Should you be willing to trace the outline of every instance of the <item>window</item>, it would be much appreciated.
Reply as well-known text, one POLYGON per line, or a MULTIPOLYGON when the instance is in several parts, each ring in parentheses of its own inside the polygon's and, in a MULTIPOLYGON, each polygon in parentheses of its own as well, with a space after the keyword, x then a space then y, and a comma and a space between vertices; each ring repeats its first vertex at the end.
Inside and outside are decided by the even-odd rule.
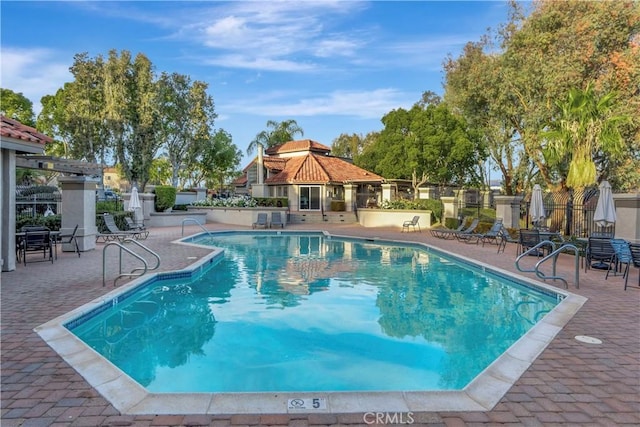
POLYGON ((320 210, 321 197, 320 194, 321 186, 300 186, 299 210, 320 210))

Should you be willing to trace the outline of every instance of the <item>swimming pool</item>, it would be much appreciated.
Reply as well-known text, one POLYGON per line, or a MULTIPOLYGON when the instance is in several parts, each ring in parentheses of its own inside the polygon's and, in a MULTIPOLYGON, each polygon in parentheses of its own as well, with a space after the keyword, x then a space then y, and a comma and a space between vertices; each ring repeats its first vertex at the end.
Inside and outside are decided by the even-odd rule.
MULTIPOLYGON (((97 306, 62 323, 107 358, 114 356, 114 363, 145 387, 155 400, 159 394, 210 393, 214 395, 253 392, 272 392, 267 396, 296 396, 327 392, 328 402, 354 399, 341 392, 394 390, 408 408, 411 397, 404 392, 414 390, 413 399, 425 391, 461 390, 468 397, 480 383, 476 380, 496 358, 511 346, 521 360, 523 352, 512 345, 524 334, 531 336, 557 322, 557 316, 547 313, 557 304, 563 305, 568 295, 507 276, 494 269, 465 262, 422 245, 335 237, 322 233, 259 232, 200 235, 186 240, 193 244, 209 244, 226 248, 187 272, 161 274, 137 284, 114 298, 106 298, 97 306), (207 366, 205 354, 223 355, 214 367, 207 366), (454 283, 448 289, 439 282, 454 271, 454 283), (158 327, 158 313, 170 313, 168 324, 158 327), (175 310, 176 301, 186 298, 188 311, 175 310), (504 319, 508 322, 491 326, 488 319, 504 319), (471 307, 472 301, 484 300, 484 308, 471 307), (460 326, 464 333, 446 329, 449 324, 460 326), (186 378, 197 378, 196 385, 183 383, 186 378), (221 383, 227 377, 238 377, 243 380, 221 383), (285 249, 292 249, 292 256, 283 256, 285 249), (184 368, 186 361, 194 362, 193 368, 184 368), (96 338, 107 338, 102 344, 96 344, 96 338), (146 319, 152 327, 140 327, 146 319), (141 337, 151 339, 140 346, 141 337), (173 328, 174 335, 163 334, 173 328)), ((514 373, 499 372, 500 382, 514 373)))

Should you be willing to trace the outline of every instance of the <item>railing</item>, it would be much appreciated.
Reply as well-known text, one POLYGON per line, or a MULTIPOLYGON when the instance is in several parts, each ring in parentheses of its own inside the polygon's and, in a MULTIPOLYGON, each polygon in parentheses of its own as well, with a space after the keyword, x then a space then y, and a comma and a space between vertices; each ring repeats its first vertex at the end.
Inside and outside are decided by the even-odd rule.
POLYGON ((154 270, 158 268, 160 264, 160 259, 159 255, 138 241, 128 238, 120 242, 110 242, 105 245, 103 249, 103 287, 106 286, 106 258, 107 248, 111 246, 115 246, 119 248, 119 270, 118 275, 114 280, 113 286, 116 286, 118 279, 125 277, 138 277, 144 275, 149 270, 149 265, 146 259, 139 254, 133 251, 125 246, 126 243, 133 243, 152 255, 156 258, 156 265, 151 270, 154 270), (123 273, 122 256, 122 251, 124 251, 143 263, 143 267, 136 267, 128 273, 123 273))
POLYGON ((521 254, 516 258, 515 265, 518 270, 522 272, 532 272, 536 274, 536 276, 543 280, 559 280, 563 282, 565 289, 568 289, 568 281, 563 277, 557 275, 557 261, 559 254, 568 250, 573 250, 575 257, 575 268, 574 283, 577 289, 579 286, 579 263, 580 251, 575 245, 569 244, 565 244, 557 248, 555 243, 548 240, 544 240, 521 254), (545 246, 551 246, 552 249, 550 253, 537 262, 532 269, 525 269, 520 266, 520 262, 523 258, 532 254, 536 254, 540 248, 545 246), (553 260, 552 271, 551 275, 549 276, 543 273, 540 268, 542 264, 551 259, 553 260))
POLYGON ((204 227, 197 219, 193 218, 186 218, 182 220, 182 228, 181 233, 183 237, 184 235, 184 226, 186 222, 192 222, 199 226, 200 228, 210 236, 212 236, 211 232, 204 227))

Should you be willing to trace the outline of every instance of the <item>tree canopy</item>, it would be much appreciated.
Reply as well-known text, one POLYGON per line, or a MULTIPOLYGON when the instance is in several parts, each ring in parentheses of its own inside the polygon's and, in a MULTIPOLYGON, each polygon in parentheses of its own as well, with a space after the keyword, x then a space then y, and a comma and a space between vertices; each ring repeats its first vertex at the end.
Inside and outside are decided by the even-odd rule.
POLYGON ((301 136, 305 135, 303 130, 294 119, 290 119, 279 122, 272 120, 267 121, 267 130, 264 130, 257 134, 255 138, 250 143, 247 149, 247 154, 251 155, 258 145, 262 145, 265 148, 269 148, 295 139, 295 136, 299 134, 301 136))
POLYGON ((184 75, 162 72, 159 79, 150 60, 143 53, 132 57, 131 52, 111 50, 106 58, 101 55, 91 59, 87 53, 76 54, 71 70, 74 80, 55 93, 42 98, 43 109, 38 118, 38 127, 61 142, 64 154, 72 158, 107 164, 111 162, 118 165, 129 182, 142 188, 150 180, 153 169, 155 179, 159 179, 154 161, 162 153, 171 167, 171 184, 177 187, 180 176, 183 183, 199 179, 214 171, 219 174, 221 164, 234 169, 240 161, 229 137, 226 147, 218 145, 220 161, 212 151, 213 143, 218 137, 214 129, 215 112, 213 98, 207 93, 208 85, 184 75), (208 163, 201 162, 207 153, 208 163))
POLYGON ((611 144, 601 144, 593 154, 598 175, 625 176, 626 182, 617 181, 617 188, 637 188, 640 183, 639 137, 640 125, 637 113, 640 109, 640 9, 635 1, 606 2, 558 1, 543 0, 532 4, 532 11, 527 15, 518 3, 512 2, 510 20, 496 32, 490 32, 480 42, 469 43, 458 58, 445 61, 445 100, 481 130, 492 158, 503 172, 507 193, 519 192, 531 185, 531 180, 540 179, 550 188, 566 188, 570 167, 549 156, 549 129, 562 119, 563 111, 556 102, 568 99, 572 91, 583 91, 591 87, 595 98, 602 99, 615 92, 618 101, 609 113, 614 116, 631 118, 619 128, 623 141, 623 156, 610 150, 611 144))

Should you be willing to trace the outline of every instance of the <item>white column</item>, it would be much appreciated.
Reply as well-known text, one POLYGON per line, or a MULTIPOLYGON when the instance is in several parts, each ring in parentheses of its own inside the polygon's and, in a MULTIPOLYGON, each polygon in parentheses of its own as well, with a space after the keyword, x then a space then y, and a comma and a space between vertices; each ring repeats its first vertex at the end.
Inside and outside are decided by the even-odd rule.
POLYGON ((0 190, 1 207, 0 212, 0 258, 2 261, 2 271, 12 271, 16 269, 16 242, 15 238, 16 218, 16 211, 15 196, 16 184, 15 173, 16 155, 15 150, 1 149, 0 173, 2 181, 2 187, 0 190))
MULTIPOLYGON (((80 251, 86 251, 96 249, 95 237, 97 233, 96 220, 96 182, 84 176, 64 176, 58 178, 62 194, 62 213, 61 234, 71 234, 76 225, 78 225, 76 237, 80 251)), ((74 250, 73 245, 69 244, 62 247, 62 251, 70 251, 74 250)))

